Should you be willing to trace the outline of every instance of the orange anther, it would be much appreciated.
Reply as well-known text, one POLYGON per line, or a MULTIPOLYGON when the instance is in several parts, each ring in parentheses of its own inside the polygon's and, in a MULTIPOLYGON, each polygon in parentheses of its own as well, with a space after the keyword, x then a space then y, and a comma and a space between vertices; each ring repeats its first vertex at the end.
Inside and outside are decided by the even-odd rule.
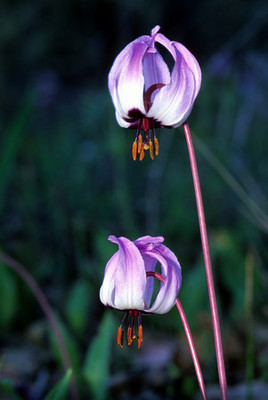
POLYGON ((149 142, 149 149, 150 157, 153 161, 154 158, 153 153, 153 144, 151 140, 149 142))
POLYGON ((139 134, 138 139, 138 153, 140 153, 142 148, 142 136, 143 135, 139 134))
POLYGON ((134 161, 136 160, 137 156, 137 143, 136 139, 133 143, 132 148, 132 157, 134 161))
POLYGON ((138 330, 137 341, 138 345, 138 349, 139 349, 143 340, 143 329, 142 325, 139 325, 138 330))
POLYGON ((131 327, 128 327, 127 334, 127 339, 129 347, 131 345, 133 340, 132 335, 132 331, 131 327))
POLYGON ((123 332, 121 326, 118 328, 117 335, 117 343, 122 349, 123 347, 123 332))
POLYGON ((155 136, 154 141, 154 150, 156 157, 158 155, 159 151, 159 145, 158 140, 155 136))
POLYGON ((142 161, 144 157, 145 153, 144 149, 144 145, 142 142, 142 147, 141 148, 139 160, 142 161))

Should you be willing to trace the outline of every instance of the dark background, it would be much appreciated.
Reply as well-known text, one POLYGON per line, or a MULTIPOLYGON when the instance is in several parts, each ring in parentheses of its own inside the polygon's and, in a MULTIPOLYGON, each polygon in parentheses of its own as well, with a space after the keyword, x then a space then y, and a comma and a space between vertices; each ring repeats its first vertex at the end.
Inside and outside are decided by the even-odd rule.
MULTIPOLYGON (((150 399, 195 398, 198 388, 181 323, 175 310, 164 316, 144 317, 144 343, 138 352, 134 346, 121 350, 115 343, 116 328, 122 317, 120 312, 106 311, 99 300, 98 293, 106 263, 116 248, 106 240, 109 234, 122 235, 133 240, 146 234, 164 236, 166 245, 175 252, 182 265, 183 281, 180 297, 194 335, 206 383, 210 390, 218 382, 195 202, 186 145, 181 128, 174 130, 159 130, 160 154, 152 163, 147 156, 142 163, 131 161, 131 147, 135 132, 118 127, 107 87, 107 74, 116 55, 129 41, 149 32, 157 24, 169 39, 181 42, 194 54, 200 63, 203 75, 202 87, 188 122, 193 132, 206 214, 213 266, 221 320, 228 381, 236 399, 265 399, 268 365, 267 291, 268 287, 267 215, 268 37, 268 7, 266 1, 239 0, 165 1, 76 0, 18 1, 2 0, 0 8, 0 249, 22 263, 35 278, 61 321, 77 378, 81 397, 87 399, 150 399)), ((1 394, 11 399, 3 392, 24 386, 19 398, 41 399, 62 375, 63 370, 46 320, 36 300, 27 286, 8 266, 1 264, 0 296, 1 394)), ((219 398, 217 392, 208 398, 219 398)))

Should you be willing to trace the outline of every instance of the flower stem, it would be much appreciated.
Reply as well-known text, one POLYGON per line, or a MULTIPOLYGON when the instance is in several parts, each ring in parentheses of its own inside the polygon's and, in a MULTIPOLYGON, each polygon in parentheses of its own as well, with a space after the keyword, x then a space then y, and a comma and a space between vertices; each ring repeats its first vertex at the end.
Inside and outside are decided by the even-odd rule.
POLYGON ((189 325, 185 314, 182 306, 178 298, 177 298, 175 303, 181 318, 182 322, 188 342, 192 357, 196 372, 197 377, 199 384, 201 393, 204 400, 206 400, 207 399, 204 382, 203 378, 202 373, 198 359, 194 344, 189 325))
POLYGON ((206 224, 201 191, 197 166, 196 161, 195 154, 190 131, 188 124, 183 124, 183 127, 189 154, 191 168, 194 187, 197 209, 200 231, 203 253, 209 297, 212 319, 216 354, 217 360, 219 380, 221 390, 222 400, 227 400, 228 397, 227 392, 227 385, 223 352, 220 325, 217 306, 214 283, 209 249, 206 224))
MULTIPOLYGON (((185 332, 189 346, 193 361, 199 385, 203 400, 207 400, 207 397, 202 373, 194 343, 188 322, 182 306, 178 298, 177 298, 175 303, 182 321, 182 322, 185 332)), ((152 276, 156 278, 162 282, 163 283, 165 282, 165 278, 160 274, 156 272, 147 271, 146 276, 152 276)))
MULTIPOLYGON (((63 335, 61 329, 53 311, 49 303, 41 289, 31 274, 27 270, 24 266, 14 259, 8 255, 0 252, 0 261, 11 268, 13 270, 21 277, 31 290, 34 295, 38 301, 49 323, 53 333, 57 342, 64 366, 66 371, 72 368, 72 367, 68 351, 66 347, 63 335)), ((71 392, 73 400, 79 400, 79 396, 78 391, 74 377, 72 377, 71 384, 71 392)))

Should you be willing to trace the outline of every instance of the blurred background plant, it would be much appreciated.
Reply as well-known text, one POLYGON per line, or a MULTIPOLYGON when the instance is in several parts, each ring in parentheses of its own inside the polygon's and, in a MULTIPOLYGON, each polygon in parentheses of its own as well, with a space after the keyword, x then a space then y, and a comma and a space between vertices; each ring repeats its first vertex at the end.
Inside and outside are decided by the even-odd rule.
MULTIPOLYGON (((82 399, 170 399, 181 396, 185 399, 195 398, 198 388, 184 334, 175 310, 162 317, 144 318, 145 339, 140 351, 133 347, 121 349, 115 346, 115 330, 121 319, 120 313, 106 311, 97 297, 106 263, 116 248, 106 240, 109 234, 123 235, 132 239, 147 234, 165 236, 166 244, 177 254, 183 269, 183 283, 180 297, 194 334, 211 400, 220 395, 213 388, 217 380, 210 319, 193 189, 185 141, 181 129, 159 131, 160 156, 152 162, 147 157, 142 163, 132 162, 130 149, 135 133, 118 128, 107 88, 107 74, 115 56, 130 41, 160 24, 165 35, 186 45, 200 62, 203 73, 203 85, 189 120, 190 127, 194 132, 217 291, 220 307, 228 381, 236 399, 266 399, 268 382, 267 233, 268 229, 267 184, 268 112, 268 6, 265 0, 201 1, 179 2, 155 0, 75 0, 62 1, 2 0, 0 8, 0 249, 25 265, 42 288, 61 323, 82 399)), ((0 389, 1 399, 43 399, 64 373, 55 342, 44 316, 28 287, 6 265, 0 264, 0 389)), ((68 372, 58 385, 65 389, 71 378, 68 372)))

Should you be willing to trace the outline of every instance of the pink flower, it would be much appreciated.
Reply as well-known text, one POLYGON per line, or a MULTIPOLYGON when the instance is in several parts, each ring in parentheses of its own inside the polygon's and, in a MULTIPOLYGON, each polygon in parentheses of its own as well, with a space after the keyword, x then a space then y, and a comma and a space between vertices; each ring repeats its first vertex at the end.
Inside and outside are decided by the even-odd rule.
POLYGON ((131 344, 135 337, 134 326, 135 318, 137 318, 138 331, 137 336, 139 348, 141 344, 142 336, 141 313, 151 313, 162 314, 166 313, 174 306, 181 284, 181 268, 176 256, 172 251, 162 244, 164 237, 157 237, 145 236, 138 239, 133 242, 124 237, 117 238, 114 236, 109 236, 108 240, 119 245, 119 249, 111 258, 108 262, 105 269, 103 282, 100 291, 100 299, 104 305, 117 309, 126 311, 118 331, 117 342, 122 348, 123 344, 123 332, 129 315, 130 317, 127 333, 128 344, 131 344), (161 274, 165 282, 160 284, 160 288, 154 302, 152 299, 154 288, 154 277, 147 275, 151 272, 154 272, 158 261, 161 265, 161 274))
POLYGON ((159 33, 160 27, 156 26, 151 32, 151 36, 145 35, 138 38, 127 45, 117 56, 109 73, 108 82, 109 89, 116 111, 116 117, 120 126, 126 128, 135 128, 137 132, 132 151, 134 161, 138 152, 141 160, 144 156, 144 150, 149 149, 151 158, 153 158, 153 153, 158 155, 158 143, 155 133, 155 128, 162 127, 174 128, 183 124, 189 116, 201 84, 201 71, 198 63, 194 56, 180 43, 167 39, 164 35, 159 33), (174 59, 172 73, 155 46, 156 42, 165 47, 174 59), (153 133, 154 144, 151 142, 153 133))

